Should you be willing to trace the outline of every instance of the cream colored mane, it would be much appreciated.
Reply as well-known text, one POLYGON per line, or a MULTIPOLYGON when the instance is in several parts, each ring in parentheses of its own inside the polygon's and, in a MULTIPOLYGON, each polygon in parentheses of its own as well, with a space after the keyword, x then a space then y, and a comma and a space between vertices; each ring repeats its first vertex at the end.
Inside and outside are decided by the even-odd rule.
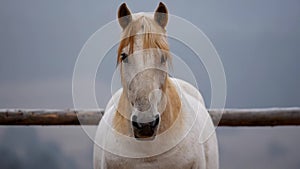
MULTIPOLYGON (((117 61, 119 64, 121 60, 120 56, 123 49, 123 48, 129 46, 129 54, 133 54, 135 36, 143 36, 144 45, 143 48, 145 49, 158 48, 163 50, 164 51, 169 51, 169 46, 165 35, 166 31, 165 29, 164 29, 156 23, 152 17, 144 13, 139 13, 133 15, 135 19, 125 28, 122 34, 121 39, 120 45, 118 49, 118 57, 117 61)), ((167 53, 168 61, 171 61, 171 56, 167 53)))

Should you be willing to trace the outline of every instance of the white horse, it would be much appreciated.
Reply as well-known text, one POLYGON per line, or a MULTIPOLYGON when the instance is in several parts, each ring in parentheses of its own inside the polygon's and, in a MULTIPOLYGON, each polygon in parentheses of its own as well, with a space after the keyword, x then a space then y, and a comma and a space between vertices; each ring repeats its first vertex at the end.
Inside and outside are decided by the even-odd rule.
POLYGON ((125 3, 120 6, 118 13, 119 24, 122 28, 122 39, 119 46, 117 63, 120 68, 121 80, 123 88, 115 93, 106 108, 104 116, 100 122, 97 130, 94 149, 94 169, 218 169, 218 145, 213 123, 205 107, 202 96, 197 89, 185 81, 169 77, 167 73, 171 58, 167 41, 165 28, 168 20, 168 14, 166 6, 161 2, 153 15, 143 13, 131 14, 125 3))

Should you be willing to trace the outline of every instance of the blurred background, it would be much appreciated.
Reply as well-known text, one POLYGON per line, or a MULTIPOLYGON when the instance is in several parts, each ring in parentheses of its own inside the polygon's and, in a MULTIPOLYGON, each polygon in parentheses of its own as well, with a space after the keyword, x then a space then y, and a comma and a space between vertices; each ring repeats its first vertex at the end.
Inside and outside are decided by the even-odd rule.
MULTIPOLYGON (((169 1, 165 2, 171 14, 187 19, 203 31, 211 40, 219 54, 224 66, 227 80, 227 97, 226 108, 255 108, 300 106, 300 1, 296 0, 255 0, 242 2, 237 0, 223 1, 169 1)), ((87 39, 96 31, 107 23, 115 19, 117 10, 122 1, 92 1, 68 0, 64 1, 54 0, 49 1, 43 0, 0 0, 0 109, 14 108, 68 109, 73 107, 72 98, 72 75, 77 56, 87 39)), ((41 127, 16 127, 0 126, 0 169, 35 169, 39 168, 50 169, 92 169, 93 143, 80 127, 45 126, 41 127)), ((241 128, 219 127, 217 131, 219 142, 221 169, 300 169, 299 155, 300 127, 245 127, 241 128)), ((200 90, 209 106, 210 100, 210 84, 207 74, 200 61, 195 60, 191 51, 180 42, 170 39, 171 51, 182 58, 193 70, 200 90)), ((96 85, 97 98, 99 106, 104 108, 110 97, 110 84, 111 76, 115 68, 116 46, 108 52, 103 64, 99 68, 98 72, 108 71, 97 74, 96 85)), ((133 12, 147 11, 153 12, 160 1, 143 1, 131 0, 126 3, 133 12)))

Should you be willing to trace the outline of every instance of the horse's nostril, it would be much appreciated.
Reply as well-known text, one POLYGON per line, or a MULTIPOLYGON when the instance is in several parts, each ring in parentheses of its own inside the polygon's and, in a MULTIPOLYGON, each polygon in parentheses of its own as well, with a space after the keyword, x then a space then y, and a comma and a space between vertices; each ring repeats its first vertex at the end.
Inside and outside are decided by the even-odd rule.
POLYGON ((142 127, 141 123, 137 122, 137 117, 138 116, 134 115, 132 117, 132 126, 138 129, 142 129, 142 127))
POLYGON ((138 129, 142 129, 142 127, 141 123, 140 123, 133 121, 132 122, 133 127, 137 128, 138 129))
POLYGON ((154 120, 151 122, 150 123, 151 127, 153 128, 157 127, 157 126, 159 123, 160 119, 159 115, 156 115, 154 120))

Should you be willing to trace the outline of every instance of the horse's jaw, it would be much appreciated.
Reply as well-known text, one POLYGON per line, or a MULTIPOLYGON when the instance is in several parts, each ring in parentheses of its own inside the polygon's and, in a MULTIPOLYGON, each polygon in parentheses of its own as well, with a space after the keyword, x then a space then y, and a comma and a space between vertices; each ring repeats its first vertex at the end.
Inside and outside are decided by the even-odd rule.
POLYGON ((139 141, 154 141, 156 137, 155 134, 154 136, 148 137, 136 137, 135 135, 135 139, 139 141))

